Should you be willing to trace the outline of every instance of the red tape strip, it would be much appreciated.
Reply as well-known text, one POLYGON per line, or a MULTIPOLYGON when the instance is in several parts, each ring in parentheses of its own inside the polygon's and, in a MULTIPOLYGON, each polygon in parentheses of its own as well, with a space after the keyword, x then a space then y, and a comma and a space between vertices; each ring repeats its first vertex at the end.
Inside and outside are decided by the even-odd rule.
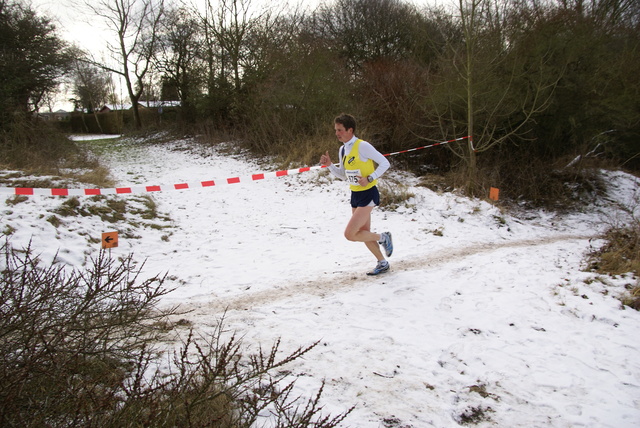
MULTIPOLYGON (((175 184, 171 186, 165 186, 155 185, 136 187, 124 187, 112 189, 72 189, 56 188, 52 189, 36 188, 22 188, 0 187, 0 194, 27 195, 63 196, 78 195, 126 194, 154 192, 160 192, 166 190, 180 190, 211 187, 216 186, 218 183, 212 179, 195 184, 183 183, 175 184)), ((253 181, 262 180, 269 176, 281 177, 318 169, 327 168, 323 164, 322 166, 304 167, 296 169, 277 171, 273 173, 260 173, 251 175, 248 180, 253 181)), ((383 156, 388 156, 405 153, 437 146, 466 139, 471 140, 471 137, 467 136, 451 140, 440 142, 425 146, 386 154, 383 156)), ((232 177, 220 182, 220 183, 235 184, 245 181, 240 177, 232 177)))

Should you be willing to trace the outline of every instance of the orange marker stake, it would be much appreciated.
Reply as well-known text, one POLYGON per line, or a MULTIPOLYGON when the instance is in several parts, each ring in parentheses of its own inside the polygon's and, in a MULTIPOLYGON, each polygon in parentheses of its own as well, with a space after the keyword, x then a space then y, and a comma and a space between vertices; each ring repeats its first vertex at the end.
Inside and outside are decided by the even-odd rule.
POLYGON ((116 231, 114 232, 108 232, 102 233, 102 248, 105 249, 118 247, 118 232, 116 231))
POLYGON ((491 200, 498 201, 499 199, 499 190, 500 189, 491 187, 490 189, 490 193, 489 197, 491 200))

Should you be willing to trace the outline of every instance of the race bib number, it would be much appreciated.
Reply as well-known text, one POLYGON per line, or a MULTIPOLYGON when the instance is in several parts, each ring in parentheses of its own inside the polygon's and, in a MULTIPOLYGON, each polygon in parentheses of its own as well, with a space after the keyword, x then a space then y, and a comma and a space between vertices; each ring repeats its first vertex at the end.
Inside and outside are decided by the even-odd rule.
POLYGON ((359 185, 359 177, 361 177, 361 172, 358 168, 358 170, 345 170, 346 177, 349 184, 354 185, 359 185))

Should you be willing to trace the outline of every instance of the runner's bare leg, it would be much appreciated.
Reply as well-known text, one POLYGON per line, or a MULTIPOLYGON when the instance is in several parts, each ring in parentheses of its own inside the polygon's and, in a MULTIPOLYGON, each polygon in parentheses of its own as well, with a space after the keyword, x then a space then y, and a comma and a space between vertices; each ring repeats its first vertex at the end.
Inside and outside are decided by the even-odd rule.
POLYGON ((364 242, 369 250, 376 258, 379 261, 384 259, 378 243, 381 238, 379 234, 373 233, 370 231, 371 221, 371 213, 374 207, 372 205, 367 207, 362 207, 352 208, 352 216, 345 230, 344 234, 347 240, 358 242, 364 242))

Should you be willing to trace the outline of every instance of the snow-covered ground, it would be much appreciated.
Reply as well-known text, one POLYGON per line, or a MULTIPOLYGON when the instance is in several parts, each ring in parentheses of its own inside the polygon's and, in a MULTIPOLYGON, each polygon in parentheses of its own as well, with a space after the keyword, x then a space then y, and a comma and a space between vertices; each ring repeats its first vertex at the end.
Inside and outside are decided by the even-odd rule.
MULTIPOLYGON (((608 172, 609 197, 584 212, 566 216, 536 211, 515 218, 489 202, 447 193, 437 193, 418 185, 417 178, 390 170, 386 182, 403 183, 415 196, 395 211, 373 210, 373 231, 392 231, 395 245, 390 272, 375 278, 364 275, 376 263, 363 244, 347 242, 342 233, 350 214, 347 186, 322 170, 284 177, 190 190, 149 193, 161 217, 143 221, 132 214, 114 225, 95 216, 66 217, 53 213, 67 198, 32 195, 22 202, 3 194, 1 205, 3 231, 15 248, 31 243, 44 257, 54 257, 78 267, 99 251, 101 232, 120 231, 119 246, 111 251, 114 256, 133 254, 136 260, 146 261, 142 276, 169 273, 169 285, 177 288, 163 301, 192 311, 185 316, 201 335, 212 331, 226 309, 225 326, 242 334, 246 343, 269 347, 279 337, 283 353, 320 341, 318 346, 289 368, 300 393, 311 397, 324 380, 326 384, 322 400, 326 413, 338 414, 355 405, 343 426, 368 428, 389 427, 455 427, 475 418, 479 427, 559 427, 628 428, 640 426, 640 312, 623 308, 617 297, 639 280, 629 275, 613 278, 585 271, 585 253, 601 244, 597 235, 609 226, 630 221, 619 205, 638 207, 640 180, 622 173, 608 172), (53 214, 62 223, 56 227, 50 221, 53 214)), ((243 157, 225 155, 225 148, 196 148, 187 140, 156 146, 117 143, 124 146, 105 159, 119 185, 162 185, 246 176, 265 171, 265 167, 243 157)), ((135 206, 143 207, 146 201, 141 195, 121 195, 135 206)))

